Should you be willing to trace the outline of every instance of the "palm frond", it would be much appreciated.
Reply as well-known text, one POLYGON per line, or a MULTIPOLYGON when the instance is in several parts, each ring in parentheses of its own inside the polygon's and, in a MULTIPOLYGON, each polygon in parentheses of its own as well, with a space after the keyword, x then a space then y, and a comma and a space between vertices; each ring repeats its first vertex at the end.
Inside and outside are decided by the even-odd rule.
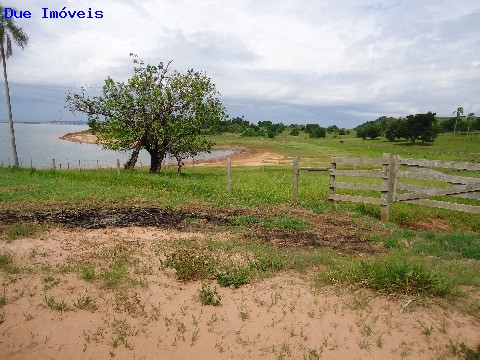
POLYGON ((23 49, 27 44, 28 42, 28 36, 24 31, 22 28, 16 26, 13 22, 14 21, 9 21, 5 24, 7 29, 11 35, 16 45, 23 49))

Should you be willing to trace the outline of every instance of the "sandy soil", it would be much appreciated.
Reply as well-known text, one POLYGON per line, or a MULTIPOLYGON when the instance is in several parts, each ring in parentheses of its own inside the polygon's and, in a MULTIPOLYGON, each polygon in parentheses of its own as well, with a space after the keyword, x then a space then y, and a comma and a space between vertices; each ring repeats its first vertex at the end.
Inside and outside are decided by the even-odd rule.
MULTIPOLYGON (((239 147, 225 147, 217 146, 213 149, 222 150, 233 150, 234 154, 230 157, 233 161, 232 166, 261 166, 266 165, 291 164, 292 159, 279 154, 277 154, 261 149, 250 149, 239 147)), ((96 136, 87 131, 83 131, 81 132, 69 133, 62 136, 60 139, 73 142, 96 144, 97 142, 96 136)), ((210 160, 203 160, 194 164, 196 165, 206 166, 211 165, 224 165, 227 157, 222 157, 210 160)), ((186 165, 190 163, 189 161, 185 161, 186 165)))
POLYGON ((6 303, 0 310, 0 359, 54 358, 84 358, 93 359, 113 357, 122 359, 231 358, 262 358, 391 359, 430 359, 458 357, 461 343, 475 349, 480 342, 480 325, 475 319, 426 300, 404 297, 391 298, 363 290, 353 290, 331 287, 315 290, 311 282, 321 269, 314 269, 309 274, 285 273, 238 288, 218 288, 222 306, 202 306, 198 296, 201 282, 177 282, 173 270, 161 268, 162 251, 181 239, 221 241, 234 235, 227 232, 203 232, 153 227, 134 227, 93 229, 87 230, 54 226, 44 233, 31 238, 18 239, 10 243, 0 242, 0 252, 12 254, 15 264, 25 270, 18 274, 2 274, 2 285, 6 303), (126 250, 131 258, 130 281, 107 287, 105 282, 85 280, 80 269, 86 264, 93 264, 97 275, 112 268, 111 258, 126 250))

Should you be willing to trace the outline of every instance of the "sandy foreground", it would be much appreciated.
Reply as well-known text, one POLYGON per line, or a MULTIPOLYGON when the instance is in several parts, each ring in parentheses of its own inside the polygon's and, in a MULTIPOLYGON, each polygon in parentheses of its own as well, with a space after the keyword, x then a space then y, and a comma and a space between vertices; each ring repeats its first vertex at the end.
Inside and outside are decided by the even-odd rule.
POLYGON ((0 359, 59 358, 78 358, 97 359, 113 357, 123 359, 297 358, 356 359, 420 359, 461 358, 461 345, 476 349, 480 339, 480 324, 472 317, 452 310, 434 301, 405 297, 389 297, 362 290, 349 290, 330 286, 315 291, 313 278, 322 269, 313 269, 308 274, 284 273, 237 288, 220 288, 214 283, 221 298, 221 306, 202 305, 199 299, 200 282, 179 282, 174 275, 174 270, 161 267, 162 255, 159 249, 164 249, 174 242, 189 239, 201 242, 208 238, 218 241, 230 237, 229 233, 208 234, 149 227, 106 228, 90 230, 55 227, 35 237, 0 243, 0 252, 13 254, 15 264, 31 270, 12 275, 3 274, 2 285, 6 303, 0 310, 0 359), (136 283, 121 284, 108 288, 101 282, 88 280, 78 270, 84 264, 94 264, 97 273, 109 270, 109 258, 127 249, 133 258, 132 277, 136 283))

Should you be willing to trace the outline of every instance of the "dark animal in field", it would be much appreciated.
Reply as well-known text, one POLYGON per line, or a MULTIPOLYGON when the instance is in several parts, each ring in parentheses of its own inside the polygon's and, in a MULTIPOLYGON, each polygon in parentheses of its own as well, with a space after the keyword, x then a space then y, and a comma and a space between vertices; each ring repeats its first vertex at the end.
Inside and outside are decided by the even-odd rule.
POLYGON ((340 143, 343 144, 345 142, 342 140, 340 140, 340 143))

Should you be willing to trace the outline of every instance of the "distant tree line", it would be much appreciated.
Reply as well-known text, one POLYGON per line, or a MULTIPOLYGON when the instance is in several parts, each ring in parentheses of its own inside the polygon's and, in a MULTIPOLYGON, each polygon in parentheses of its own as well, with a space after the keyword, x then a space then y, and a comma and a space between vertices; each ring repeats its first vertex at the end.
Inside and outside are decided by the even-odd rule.
POLYGON ((448 119, 443 121, 439 123, 439 128, 442 133, 451 132, 457 132, 455 131, 463 132, 480 131, 480 117, 476 117, 474 113, 470 113, 466 116, 452 117, 448 119))
POLYGON ((333 134, 344 135, 350 132, 344 128, 339 128, 335 125, 327 127, 322 127, 318 124, 310 124, 302 125, 292 124, 287 126, 282 123, 274 123, 271 121, 260 121, 256 124, 251 123, 242 116, 220 121, 212 130, 212 133, 220 134, 223 133, 238 133, 245 137, 264 137, 273 138, 287 130, 289 130, 289 135, 294 136, 299 136, 300 132, 304 132, 312 138, 325 138, 327 133, 333 134))
POLYGON ((373 121, 368 121, 356 127, 357 137, 374 139, 384 136, 390 141, 397 139, 405 139, 414 143, 418 140, 425 142, 433 142, 439 133, 454 132, 467 132, 480 130, 480 118, 476 117, 473 113, 469 113, 468 116, 460 116, 463 112, 463 108, 459 108, 453 113, 458 116, 439 122, 434 113, 410 115, 398 118, 383 116, 373 121))
POLYGON ((426 114, 422 114, 410 115, 405 118, 402 117, 398 118, 383 116, 374 121, 369 121, 355 128, 357 132, 357 137, 374 139, 384 135, 389 141, 393 141, 396 139, 405 139, 409 140, 413 143, 418 140, 425 142, 433 142, 439 132, 439 130, 435 113, 429 112, 426 114))

